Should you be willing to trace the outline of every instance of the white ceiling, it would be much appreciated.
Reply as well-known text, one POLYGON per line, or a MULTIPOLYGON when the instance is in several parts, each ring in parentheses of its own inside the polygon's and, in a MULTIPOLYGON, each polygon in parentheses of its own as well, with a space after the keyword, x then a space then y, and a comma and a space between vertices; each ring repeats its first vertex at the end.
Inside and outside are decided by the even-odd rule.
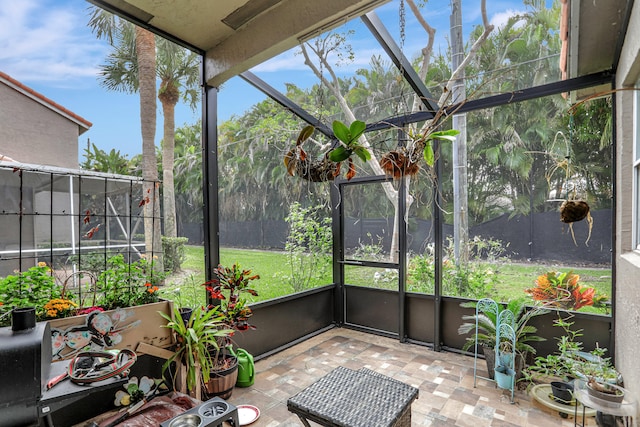
POLYGON ((158 0, 88 0, 92 3, 149 27, 182 42, 206 54, 207 84, 217 87, 228 79, 249 69, 297 45, 301 41, 365 13, 390 0, 182 0, 178 1, 158 0))

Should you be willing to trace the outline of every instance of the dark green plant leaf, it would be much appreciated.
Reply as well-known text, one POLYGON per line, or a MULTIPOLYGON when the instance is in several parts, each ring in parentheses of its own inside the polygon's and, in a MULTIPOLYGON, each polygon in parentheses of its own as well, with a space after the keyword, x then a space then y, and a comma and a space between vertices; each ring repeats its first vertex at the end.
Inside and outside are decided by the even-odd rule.
POLYGON ((351 150, 349 150, 342 146, 339 146, 329 152, 329 159, 334 162, 340 162, 346 160, 352 154, 351 150))
POLYGON ((338 139, 348 145, 350 141, 350 132, 348 128, 347 128, 345 124, 337 120, 335 120, 332 125, 333 130, 334 134, 338 139))
POLYGON ((358 140, 358 139, 364 132, 366 128, 366 124, 364 122, 356 120, 356 121, 352 122, 349 129, 350 134, 349 139, 349 144, 350 144, 358 140))
POLYGON ((365 148, 361 146, 360 146, 354 150, 354 153, 364 162, 371 159, 371 155, 369 151, 365 148))

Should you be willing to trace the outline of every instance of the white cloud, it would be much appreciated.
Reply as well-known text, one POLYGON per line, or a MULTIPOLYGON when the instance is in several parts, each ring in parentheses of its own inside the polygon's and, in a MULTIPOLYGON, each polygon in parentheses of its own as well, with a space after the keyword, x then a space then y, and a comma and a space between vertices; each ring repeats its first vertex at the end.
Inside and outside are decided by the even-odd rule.
POLYGON ((490 23, 496 27, 496 28, 500 28, 504 26, 512 16, 523 14, 526 12, 518 10, 508 9, 508 10, 494 14, 490 19, 490 23))
POLYGON ((86 9, 86 3, 76 0, 67 1, 29 0, 14 1, 10 0, 0 0, 0 69, 23 83, 36 82, 49 82, 53 85, 63 87, 83 85, 87 78, 91 80, 90 84, 94 84, 97 73, 97 66, 105 57, 105 45, 93 36, 86 25, 88 20, 86 9))

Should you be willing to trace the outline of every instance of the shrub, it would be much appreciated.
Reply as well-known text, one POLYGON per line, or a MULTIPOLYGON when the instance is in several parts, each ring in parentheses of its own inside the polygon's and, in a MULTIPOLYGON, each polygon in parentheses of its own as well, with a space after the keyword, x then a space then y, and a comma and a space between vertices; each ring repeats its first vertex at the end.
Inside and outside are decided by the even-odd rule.
POLYGON ((287 262, 290 272, 286 276, 295 292, 313 287, 319 278, 323 278, 325 274, 331 267, 332 241, 331 218, 322 216, 322 207, 318 206, 308 208, 304 208, 297 202, 291 205, 289 213, 285 220, 289 225, 289 233, 285 247, 287 255, 287 262))
MULTIPOLYGON (((472 259, 465 265, 456 263, 454 253, 454 243, 451 238, 447 238, 447 243, 444 247, 444 257, 442 277, 443 287, 442 292, 446 295, 474 298, 482 298, 494 293, 498 277, 490 266, 481 261, 487 260, 494 261, 501 259, 505 251, 504 245, 499 240, 489 239, 484 239, 479 235, 469 241, 469 252, 472 259)), ((435 266, 434 245, 427 246, 424 254, 411 257, 409 264, 409 290, 418 292, 433 293, 435 280, 435 266)))
POLYGON ((162 243, 164 258, 163 257, 164 265, 164 271, 174 273, 179 271, 183 262, 186 260, 185 247, 189 239, 185 237, 174 237, 176 238, 162 236, 162 243))

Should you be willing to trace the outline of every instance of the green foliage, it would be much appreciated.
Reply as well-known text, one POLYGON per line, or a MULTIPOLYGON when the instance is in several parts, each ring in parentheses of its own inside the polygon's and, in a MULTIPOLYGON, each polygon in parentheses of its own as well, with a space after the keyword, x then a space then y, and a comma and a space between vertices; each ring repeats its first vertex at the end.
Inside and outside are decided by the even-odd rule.
POLYGON ((108 259, 105 268, 99 275, 97 279, 97 286, 100 291, 99 305, 108 310, 120 307, 127 307, 141 305, 158 301, 158 286, 166 276, 153 270, 153 262, 149 262, 144 258, 130 264, 125 262, 123 254, 118 254, 108 259))
POLYGON ((184 237, 175 237, 175 238, 163 236, 162 238, 164 268, 165 272, 169 272, 174 273, 180 271, 181 265, 185 258, 185 246, 188 242, 188 238, 184 237))
POLYGON ((360 241, 359 242, 353 253, 353 257, 357 259, 364 259, 370 261, 384 261, 387 257, 382 246, 383 237, 377 235, 377 241, 374 241, 373 236, 368 231, 367 236, 371 242, 367 243, 360 241))
POLYGON ((360 137, 364 132, 366 128, 366 124, 364 122, 356 120, 347 128, 345 124, 337 120, 333 122, 333 131, 335 135, 344 145, 340 145, 329 152, 329 159, 335 162, 341 162, 348 159, 354 153, 364 162, 371 159, 371 155, 367 149, 357 142, 360 137))
POLYGON ((36 317, 41 320, 46 318, 45 304, 53 299, 61 298, 62 294, 62 286, 57 284, 50 268, 43 262, 39 262, 38 265, 31 267, 25 271, 10 275, 0 280, 0 314, 3 316, 0 325, 9 325, 10 319, 6 316, 13 308, 36 307, 36 317))
POLYGON ((119 150, 111 149, 108 153, 104 150, 98 148, 95 144, 91 144, 91 146, 84 149, 84 155, 85 159, 80 165, 82 169, 94 171, 98 172, 113 173, 125 175, 131 175, 136 168, 134 162, 128 159, 127 155, 121 154, 119 150))
MULTIPOLYGON (((252 282, 259 279, 259 275, 253 275, 251 270, 243 269, 239 263, 235 263, 230 267, 225 267, 220 265, 214 270, 215 278, 208 282, 204 283, 209 295, 209 299, 218 301, 220 315, 225 325, 231 329, 241 331, 255 328, 248 323, 248 318, 252 316, 252 310, 248 307, 246 298, 244 297, 245 293, 256 297, 258 294, 252 287, 252 282)), ((212 308, 211 304, 208 308, 212 308)))
POLYGON ((178 308, 187 308, 202 307, 206 305, 206 291, 202 288, 201 283, 204 281, 197 281, 196 276, 192 274, 178 284, 173 284, 169 285, 169 289, 164 289, 161 293, 164 297, 173 301, 178 308))
POLYGON ((298 202, 291 204, 289 214, 285 220, 289 225, 289 233, 285 247, 287 258, 286 266, 290 269, 290 274, 284 277, 289 281, 295 293, 314 286, 325 277, 326 272, 330 270, 332 257, 332 241, 331 218, 322 215, 323 211, 321 207, 303 208, 298 202))
POLYGON ((210 372, 214 371, 215 366, 215 355, 220 349, 219 343, 224 341, 234 331, 224 328, 224 324, 216 307, 209 310, 201 308, 194 309, 187 324, 182 319, 178 307, 174 307, 172 318, 162 311, 158 313, 168 322, 161 326, 167 328, 176 334, 178 343, 175 353, 164 363, 162 368, 163 376, 174 361, 186 366, 187 386, 188 390, 195 390, 196 383, 201 380, 200 375, 206 384, 210 378, 210 372), (212 350, 214 352, 214 356, 210 355, 212 350))
MULTIPOLYGON (((535 354, 536 350, 530 344, 536 342, 544 341, 545 339, 537 335, 537 328, 527 323, 532 318, 546 313, 547 311, 538 307, 532 308, 526 307, 526 298, 520 298, 509 301, 506 305, 502 304, 498 304, 498 313, 486 313, 480 312, 477 314, 463 316, 462 319, 469 322, 461 324, 458 329, 458 333, 462 335, 472 334, 466 340, 463 350, 469 350, 476 342, 475 329, 477 321, 478 327, 478 332, 477 339, 478 345, 483 345, 491 348, 495 348, 497 336, 496 332, 497 320, 500 314, 504 310, 512 311, 515 322, 514 330, 516 335, 516 351, 521 354, 525 361, 527 354, 535 354)), ((460 304, 463 307, 476 309, 476 302, 472 301, 460 304)))
POLYGON ((573 323, 569 319, 558 316, 558 319, 554 320, 554 326, 562 329, 563 334, 556 337, 558 351, 544 357, 540 356, 535 358, 534 364, 529 366, 524 370, 525 376, 528 380, 534 381, 536 377, 545 376, 558 377, 566 381, 572 378, 580 378, 584 379, 593 378, 603 382, 616 383, 621 379, 620 375, 611 363, 611 359, 604 357, 607 350, 598 346, 590 352, 584 352, 583 343, 577 340, 583 335, 583 330, 572 330, 573 323))
POLYGON ((433 140, 441 140, 445 141, 454 142, 455 140, 455 136, 461 132, 459 130, 451 129, 449 130, 439 131, 433 132, 426 136, 425 141, 426 142, 425 147, 423 151, 423 156, 426 162, 429 166, 433 166, 435 161, 435 157, 432 144, 433 140))
MULTIPOLYGON (((443 264, 442 280, 443 284, 443 294, 448 295, 471 298, 481 298, 493 295, 499 280, 494 267, 486 261, 494 262, 502 257, 507 250, 501 241, 494 239, 484 239, 479 235, 468 241, 469 247, 470 260, 466 265, 454 263, 454 243, 452 238, 448 238, 444 250, 445 260, 443 264)), ((435 263, 434 246, 430 244, 424 254, 411 257, 409 265, 409 290, 418 292, 433 293, 435 280, 435 263)))

